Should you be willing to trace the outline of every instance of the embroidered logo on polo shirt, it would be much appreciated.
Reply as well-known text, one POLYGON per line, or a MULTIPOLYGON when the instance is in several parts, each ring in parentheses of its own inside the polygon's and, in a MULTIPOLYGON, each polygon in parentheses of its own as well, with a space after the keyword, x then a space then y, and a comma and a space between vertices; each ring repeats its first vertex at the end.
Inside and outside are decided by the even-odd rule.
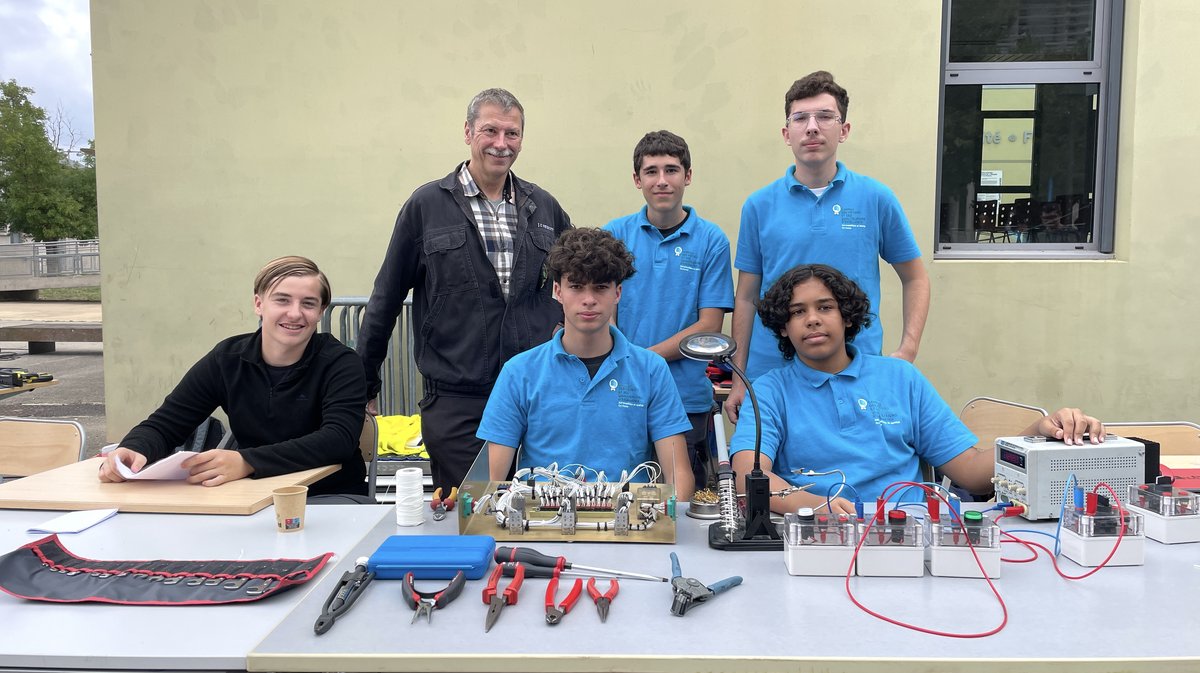
POLYGON ((640 408, 645 406, 644 401, 635 386, 627 386, 621 387, 615 378, 609 380, 609 385, 610 391, 616 393, 618 408, 640 408))
POLYGON ((885 407, 880 402, 870 402, 863 398, 858 398, 857 403, 861 411, 866 412, 871 414, 873 420, 876 425, 895 425, 901 422, 895 411, 885 407))
POLYGON ((679 267, 680 271, 697 271, 701 270, 699 255, 693 251, 685 250, 681 247, 676 247, 675 252, 676 256, 680 258, 679 267))
POLYGON ((844 208, 839 205, 835 205, 833 210, 834 214, 840 217, 840 225, 842 230, 866 229, 866 217, 860 210, 848 207, 844 208))

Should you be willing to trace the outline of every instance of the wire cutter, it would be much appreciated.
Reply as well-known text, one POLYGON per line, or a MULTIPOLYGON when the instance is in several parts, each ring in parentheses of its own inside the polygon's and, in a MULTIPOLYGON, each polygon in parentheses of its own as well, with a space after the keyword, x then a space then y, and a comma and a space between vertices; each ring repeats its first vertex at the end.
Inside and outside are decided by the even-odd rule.
POLYGON ((556 608, 555 603, 558 585, 559 573, 557 569, 548 584, 545 596, 546 621, 547 625, 557 625, 572 608, 582 593, 583 584, 582 579, 576 578, 572 588, 562 602, 556 608))
POLYGON ((414 610, 414 615, 411 623, 416 623, 420 617, 424 616, 431 623, 433 610, 443 608, 459 596, 465 584, 465 574, 460 569, 447 586, 435 592, 421 592, 415 589, 413 572, 406 573, 403 579, 402 591, 405 603, 414 610))
MULTIPOLYGON (((353 570, 344 572, 331 594, 325 602, 320 615, 314 625, 314 632, 318 635, 324 634, 334 625, 335 621, 349 611, 375 577, 375 573, 368 570, 368 557, 358 557, 353 570)), ((247 586, 247 593, 254 591, 259 594, 263 593, 268 583, 253 589, 247 586)))
POLYGON ((483 603, 488 606, 485 622, 485 632, 489 631, 497 620, 502 609, 508 605, 515 605, 518 600, 518 593, 524 578, 524 566, 518 564, 512 579, 502 592, 498 592, 497 584, 503 572, 503 566, 497 565, 490 576, 482 595, 483 603))
POLYGON ((446 513, 453 510, 457 499, 457 487, 452 487, 449 496, 444 499, 441 496, 443 488, 439 487, 435 491, 432 496, 430 506, 433 511, 433 516, 434 520, 440 520, 445 519, 446 513))
POLYGON ((595 604, 599 614, 602 623, 606 622, 609 609, 612 601, 617 595, 619 588, 618 580, 614 579, 610 580, 610 585, 608 590, 603 594, 600 593, 596 585, 596 578, 592 577, 588 579, 587 590, 595 604))
POLYGON ((684 616, 687 611, 696 604, 707 602, 715 596, 741 584, 744 579, 740 576, 733 576, 707 586, 695 578, 683 578, 677 554, 671 551, 673 600, 671 608, 671 613, 676 616, 684 616))

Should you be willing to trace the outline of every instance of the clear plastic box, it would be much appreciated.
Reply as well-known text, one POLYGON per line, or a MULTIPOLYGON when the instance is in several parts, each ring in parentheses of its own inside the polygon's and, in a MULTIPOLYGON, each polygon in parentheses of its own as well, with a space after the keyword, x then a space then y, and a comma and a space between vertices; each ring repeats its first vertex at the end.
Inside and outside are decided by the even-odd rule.
POLYGON ((784 527, 785 543, 790 546, 856 546, 857 540, 854 521, 847 516, 816 515, 813 520, 803 520, 796 513, 786 513, 784 517, 784 527))
POLYGON ((794 513, 784 515, 783 535, 784 539, 784 558, 789 574, 808 576, 843 576, 852 568, 855 547, 858 541, 855 522, 847 516, 819 515, 800 516, 794 513))
POLYGON ((902 546, 907 547, 924 547, 924 538, 923 531, 920 521, 913 517, 909 517, 904 524, 896 524, 875 522, 870 528, 868 533, 866 523, 859 525, 859 534, 866 536, 864 547, 902 546))
MULTIPOLYGON (((1068 507, 1063 514, 1062 526, 1065 530, 1069 530, 1084 538, 1105 537, 1116 537, 1121 531, 1121 517, 1116 506, 1110 506, 1097 511, 1095 514, 1087 514, 1083 511, 1068 507)), ((1124 536, 1139 536, 1143 534, 1143 517, 1138 513, 1124 510, 1125 522, 1124 536)))
POLYGON ((945 522, 937 523, 931 523, 929 537, 931 546, 952 547, 1000 548, 1000 528, 993 522, 986 518, 981 526, 962 526, 956 523, 945 522))
POLYGON ((1165 517, 1194 516, 1200 513, 1200 493, 1175 488, 1167 484, 1130 485, 1128 496, 1128 503, 1148 511, 1165 517))

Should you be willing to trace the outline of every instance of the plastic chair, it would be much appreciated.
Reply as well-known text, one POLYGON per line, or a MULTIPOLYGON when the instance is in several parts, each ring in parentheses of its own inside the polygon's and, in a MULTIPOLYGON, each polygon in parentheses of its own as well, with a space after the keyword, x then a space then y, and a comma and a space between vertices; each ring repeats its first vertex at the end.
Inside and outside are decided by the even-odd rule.
MULTIPOLYGON (((226 432, 222 423, 214 417, 209 417, 178 450, 190 450, 201 451, 213 448, 236 450, 239 445, 232 432, 226 432), (212 444, 213 437, 220 438, 219 442, 212 444)), ((367 468, 367 480, 368 496, 373 503, 376 499, 376 486, 378 462, 378 426, 375 416, 365 415, 363 429, 360 435, 358 446, 367 468)))
MULTIPOLYGON (((997 437, 1016 435, 1047 414, 1045 410, 1038 407, 987 397, 978 397, 968 401, 960 412, 959 418, 970 431, 977 436, 981 447, 993 446, 997 437)), ((971 494, 956 486, 954 488, 966 502, 977 500, 976 496, 981 494, 971 494)), ((935 470, 935 480, 940 480, 944 477, 940 470, 935 470)))
POLYGON ((1106 430, 1125 437, 1140 437, 1160 444, 1160 455, 1200 455, 1200 425, 1186 421, 1167 421, 1165 422, 1125 422, 1105 423, 1106 430))
POLYGON ((1027 427, 1047 415, 1046 410, 1038 407, 987 397, 976 397, 965 404, 959 415, 959 419, 979 438, 979 446, 989 446, 994 445, 996 437, 1017 435, 1027 427))
POLYGON ((86 435, 84 428, 76 421, 64 420, 0 417, 0 477, 24 477, 83 460, 86 435))
POLYGON ((375 416, 367 414, 364 419, 363 429, 359 441, 359 447, 367 468, 367 481, 368 495, 373 501, 376 497, 376 487, 378 460, 378 426, 375 416))
POLYGON ((176 447, 175 452, 188 451, 201 452, 212 449, 236 448, 236 443, 231 433, 226 431, 224 424, 218 418, 210 416, 196 428, 180 446, 176 447))

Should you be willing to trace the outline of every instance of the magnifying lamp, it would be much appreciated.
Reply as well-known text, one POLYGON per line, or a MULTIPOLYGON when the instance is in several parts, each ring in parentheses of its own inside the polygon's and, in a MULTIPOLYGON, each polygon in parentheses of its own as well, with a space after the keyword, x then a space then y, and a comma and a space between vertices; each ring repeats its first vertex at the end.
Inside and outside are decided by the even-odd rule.
MULTIPOLYGON (((727 520, 713 524, 709 530, 709 547, 731 550, 783 550, 783 543, 776 526, 770 521, 770 478, 761 470, 761 418, 753 387, 743 371, 732 362, 731 357, 736 352, 737 344, 731 337, 716 332, 700 332, 688 336, 681 340, 678 347, 681 354, 690 359, 705 362, 712 361, 727 364, 745 385, 754 410, 755 432, 753 469, 746 477, 746 510, 744 527, 741 531, 731 529, 731 522, 727 520)), ((737 498, 732 492, 732 472, 718 476, 719 483, 724 479, 729 494, 722 494, 722 513, 736 511, 736 502, 723 502, 727 498, 737 498)), ((719 451, 727 451, 722 442, 719 451)), ((718 414, 717 423, 724 423, 718 414)), ((725 454, 720 460, 729 461, 725 454)))

